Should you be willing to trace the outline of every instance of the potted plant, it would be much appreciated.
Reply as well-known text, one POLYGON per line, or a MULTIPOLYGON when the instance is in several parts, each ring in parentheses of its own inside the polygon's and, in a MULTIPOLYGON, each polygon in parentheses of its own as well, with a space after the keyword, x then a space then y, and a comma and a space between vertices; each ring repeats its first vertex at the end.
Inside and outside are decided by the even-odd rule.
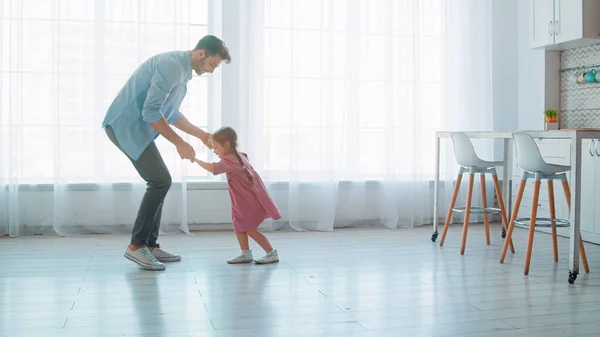
POLYGON ((559 129, 558 120, 558 113, 556 110, 552 109, 548 109, 544 111, 545 121, 545 129, 546 131, 551 130, 557 130, 559 129))

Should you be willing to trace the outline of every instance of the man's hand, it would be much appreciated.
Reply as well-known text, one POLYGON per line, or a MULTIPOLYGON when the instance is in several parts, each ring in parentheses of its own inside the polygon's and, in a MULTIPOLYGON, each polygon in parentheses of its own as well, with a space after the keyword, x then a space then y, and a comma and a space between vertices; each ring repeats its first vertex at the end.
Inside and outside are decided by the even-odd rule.
POLYGON ((179 154, 182 159, 187 159, 193 162, 195 157, 195 152, 193 147, 188 143, 184 141, 177 145, 177 150, 179 154))
POLYGON ((207 139, 201 139, 205 146, 207 146, 207 148, 212 150, 214 148, 211 141, 210 142, 210 138, 211 134, 208 134, 206 138, 207 139))
POLYGON ((195 152, 192 146, 188 143, 183 140, 169 125, 167 121, 164 118, 155 123, 151 124, 154 129, 160 134, 173 144, 175 145, 179 154, 182 159, 187 159, 193 162, 193 160, 195 157, 195 152))
POLYGON ((182 131, 195 137, 199 139, 208 147, 212 149, 209 143, 210 134, 194 125, 190 122, 184 117, 177 120, 173 125, 182 131))

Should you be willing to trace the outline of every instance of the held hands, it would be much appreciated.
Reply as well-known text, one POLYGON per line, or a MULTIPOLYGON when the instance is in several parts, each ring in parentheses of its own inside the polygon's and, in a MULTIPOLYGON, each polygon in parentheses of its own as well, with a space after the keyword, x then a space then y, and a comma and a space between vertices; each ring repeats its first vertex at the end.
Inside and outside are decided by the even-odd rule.
POLYGON ((211 134, 206 132, 205 132, 203 136, 200 139, 207 148, 212 150, 213 148, 212 143, 210 140, 211 134))
POLYGON ((184 141, 177 145, 177 150, 179 154, 182 159, 187 159, 193 162, 195 158, 195 151, 193 147, 188 143, 184 141))

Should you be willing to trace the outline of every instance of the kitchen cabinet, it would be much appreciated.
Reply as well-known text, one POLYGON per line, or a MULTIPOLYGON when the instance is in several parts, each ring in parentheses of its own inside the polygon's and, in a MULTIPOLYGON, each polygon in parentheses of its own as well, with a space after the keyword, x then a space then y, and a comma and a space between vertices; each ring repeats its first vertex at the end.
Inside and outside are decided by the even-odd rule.
POLYGON ((530 10, 529 14, 530 22, 530 46, 535 49, 554 50, 565 50, 600 43, 600 1, 594 0, 529 0, 530 4, 530 10))
POLYGON ((600 244, 600 209, 597 208, 600 203, 600 177, 598 176, 600 173, 600 140, 592 139, 582 141, 582 183, 581 206, 581 231, 584 241, 594 242, 600 244))

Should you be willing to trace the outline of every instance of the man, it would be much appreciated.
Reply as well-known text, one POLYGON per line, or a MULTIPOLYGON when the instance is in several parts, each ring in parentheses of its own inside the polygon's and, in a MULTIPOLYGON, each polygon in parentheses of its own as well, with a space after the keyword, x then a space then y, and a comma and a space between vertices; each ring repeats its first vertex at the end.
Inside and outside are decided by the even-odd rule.
POLYGON ((192 70, 198 75, 205 73, 212 73, 224 61, 228 64, 231 60, 229 52, 222 41, 215 36, 207 35, 201 39, 192 51, 173 51, 156 55, 142 63, 125 84, 107 111, 103 124, 108 137, 129 158, 140 175, 147 183, 147 188, 138 211, 131 237, 131 241, 124 255, 130 260, 149 270, 165 270, 165 265, 161 262, 172 262, 182 260, 179 255, 168 253, 159 246, 158 237, 163 203, 171 184, 171 176, 154 142, 160 134, 175 146, 182 159, 192 160, 196 157, 193 147, 182 139, 169 125, 172 125, 184 132, 200 139, 208 146, 209 134, 190 123, 179 110, 187 91, 187 83, 192 77, 192 70))

